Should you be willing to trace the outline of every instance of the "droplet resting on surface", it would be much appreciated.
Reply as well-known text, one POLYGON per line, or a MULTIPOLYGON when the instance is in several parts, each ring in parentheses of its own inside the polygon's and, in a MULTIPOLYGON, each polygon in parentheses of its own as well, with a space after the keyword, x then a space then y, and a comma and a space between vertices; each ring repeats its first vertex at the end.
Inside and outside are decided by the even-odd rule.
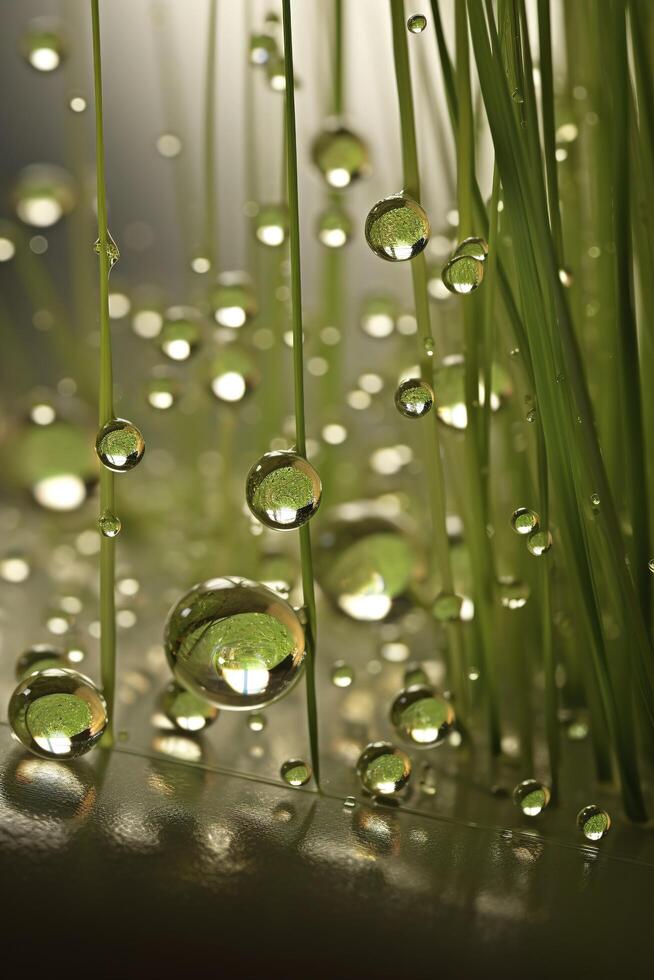
POLYGON ((609 813, 597 804, 590 804, 581 809, 577 816, 577 825, 587 840, 594 841, 599 841, 607 834, 611 826, 611 819, 609 813))
POLYGON ((268 527, 280 530, 299 528, 313 517, 319 507, 322 493, 322 486, 318 474, 306 459, 291 451, 268 452, 251 467, 246 480, 246 499, 249 507, 256 518, 268 527))
POLYGON ((423 251, 429 241, 430 229, 428 217, 421 205, 405 194, 397 194, 383 199, 375 204, 368 213, 365 225, 365 235, 368 245, 376 255, 388 261, 404 261, 412 259, 423 251))
POLYGON ((391 795, 402 789, 409 780, 411 773, 411 762, 406 754, 389 742, 381 741, 368 744, 359 757, 357 764, 357 772, 363 788, 374 796, 382 796, 391 795))
POLYGON ((541 556, 550 550, 552 546, 552 536, 550 530, 535 530, 529 536, 527 540, 527 548, 530 554, 537 557, 541 556))
POLYGON ((525 815, 531 817, 539 815, 547 806, 550 800, 550 791, 545 785, 534 779, 527 779, 518 784, 513 791, 513 799, 514 805, 520 809, 525 815))
POLYGON ((278 594, 258 583, 238 577, 224 577, 210 580, 195 586, 180 599, 168 616, 164 637, 165 652, 175 677, 180 684, 217 707, 236 710, 245 710, 265 706, 288 692, 299 677, 305 656, 304 631, 297 614, 287 601, 278 594))
POLYGON ((524 507, 520 507, 515 510, 511 518, 511 526, 516 533, 522 535, 528 535, 539 529, 540 523, 539 517, 534 510, 524 507))
POLYGON ((253 713, 248 716, 247 722, 249 730, 256 733, 263 731, 267 723, 265 716, 259 713, 253 713))
POLYGON ((280 769, 280 774, 285 783, 294 787, 300 787, 305 785, 310 781, 312 773, 311 767, 302 760, 296 759, 284 761, 280 769))
POLYGON ((357 180, 368 175, 370 168, 368 148, 363 140, 353 132, 340 124, 334 124, 321 132, 316 138, 312 146, 312 159, 329 187, 338 190, 344 189, 357 180))
POLYGON ((44 758, 73 759, 88 752, 100 739, 107 724, 107 706, 101 693, 89 679, 72 668, 51 667, 27 676, 14 691, 9 702, 8 715, 12 730, 21 743, 33 753, 44 758))
POLYGON ((425 16, 421 14, 414 14, 407 19, 407 27, 409 31, 414 34, 418 34, 422 33, 427 25, 427 20, 425 16))
POLYGON ((120 533, 122 525, 119 517, 118 517, 108 510, 104 510, 98 519, 98 526, 103 536, 111 538, 115 537, 120 533))
POLYGON ((431 688, 423 685, 415 685, 407 688, 399 693, 392 704, 390 718, 395 731, 406 741, 418 747, 432 747, 442 743, 455 725, 455 714, 452 704, 444 698, 434 693, 431 688))
POLYGON ((159 708, 164 716, 178 729, 186 732, 197 733, 207 728, 215 722, 219 713, 215 706, 179 685, 176 681, 171 681, 161 695, 159 701, 159 708))
POLYGON ((408 418, 420 418, 427 414, 432 408, 434 401, 434 393, 429 383, 419 378, 411 378, 401 382, 395 393, 395 404, 400 414, 408 418))
POLYGON ((459 255, 455 254, 444 266, 442 272, 442 280, 445 287, 452 293, 459 295, 467 295, 476 290, 482 282, 484 275, 484 262, 472 255, 464 254, 459 255))
POLYGON ((98 433, 96 440, 96 452, 100 461, 106 468, 119 473, 126 472, 134 468, 142 459, 145 449, 145 443, 139 429, 126 419, 115 418, 103 426, 98 433))

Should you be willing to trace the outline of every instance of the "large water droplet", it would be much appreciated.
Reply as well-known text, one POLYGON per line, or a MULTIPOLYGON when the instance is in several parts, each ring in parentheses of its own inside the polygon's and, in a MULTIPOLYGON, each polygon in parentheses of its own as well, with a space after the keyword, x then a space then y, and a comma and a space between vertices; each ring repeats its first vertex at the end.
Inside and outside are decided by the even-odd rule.
POLYGON ((95 745, 102 735, 107 724, 107 708, 103 697, 90 680, 73 669, 52 667, 26 677, 14 691, 9 702, 8 715, 12 730, 21 743, 33 753, 44 758, 70 759, 85 754, 95 745))
POLYGON ((312 773, 311 768, 304 760, 295 759, 284 761, 280 769, 280 774, 283 780, 289 785, 295 787, 300 787, 306 785, 311 778, 312 773))
POLYGON ((142 459, 145 449, 145 443, 139 429, 126 419, 114 418, 103 426, 98 433, 96 440, 96 452, 102 464, 109 469, 119 473, 126 472, 134 468, 142 459))
POLYGON ((423 251, 427 244, 430 234, 430 226, 426 213, 421 205, 405 194, 397 194, 381 200, 375 204, 368 214, 365 225, 365 236, 368 244, 375 254, 388 261, 403 261, 410 260, 423 251))
POLYGON ((389 742, 381 741, 368 744, 361 754, 357 764, 357 772, 363 787, 374 796, 394 794, 404 787, 410 778, 411 770, 411 762, 406 754, 389 742))
POLYGON ((317 136, 312 147, 312 160, 322 175, 329 187, 340 190, 346 188, 353 182, 367 175, 370 169, 368 148, 362 139, 350 130, 338 124, 334 124, 326 129, 317 136))
POLYGON ((214 723, 219 713, 215 706, 179 685, 176 681, 171 681, 160 697, 158 706, 163 715, 178 729, 188 732, 200 732, 214 723))
POLYGON ((183 596, 170 613, 166 624, 164 640, 167 658, 178 682, 218 707, 237 710, 261 707, 284 695, 298 679, 305 655, 304 631, 296 613, 286 600, 261 584, 237 577, 213 579, 196 586, 183 596))
POLYGON ((405 740, 419 747, 430 747, 442 743, 453 728, 455 721, 455 715, 452 705, 444 698, 434 694, 430 687, 423 686, 410 686, 397 696, 392 705, 390 718, 395 730, 405 740))
POLYGON ((484 272, 484 262, 473 255, 463 254, 459 255, 455 253, 444 266, 442 272, 442 281, 446 288, 452 293, 459 295, 467 295, 477 289, 483 280, 484 272))
POLYGON ((593 841, 597 841, 603 838, 609 831, 611 824, 611 819, 609 813, 597 804, 590 804, 581 809, 577 816, 577 826, 588 840, 593 841))
POLYGON ((219 325, 235 329, 241 328, 257 314, 257 302, 249 279, 243 273, 229 272, 220 275, 216 284, 212 289, 209 295, 209 303, 215 320, 219 325))
POLYGON ((276 529, 292 529, 300 527, 313 517, 320 504, 322 488, 319 476, 307 460, 294 452, 286 451, 267 452, 251 467, 246 480, 246 498, 249 508, 257 519, 267 526, 276 529))
POLYGON ((540 520, 538 514, 529 508, 523 507, 519 507, 514 512, 511 518, 511 526, 516 533, 522 535, 528 535, 539 529, 540 520))
POLYGON ((49 73, 58 68, 67 54, 67 49, 57 22, 48 18, 37 18, 29 23, 28 27, 21 40, 20 45, 21 53, 29 65, 38 72, 49 73))
POLYGON ((409 378, 400 383, 395 394, 395 404, 400 414, 408 418, 420 418, 427 414, 432 408, 434 401, 434 391, 428 383, 419 378, 409 378))
POLYGON ((288 208, 282 204, 265 204, 260 206, 254 221, 255 236, 261 244, 271 247, 278 247, 284 244, 288 235, 289 223, 288 208))
POLYGON ((550 800, 550 791, 545 785, 534 779, 527 779, 518 784, 513 791, 513 803, 526 815, 531 817, 539 815, 547 806, 550 800))

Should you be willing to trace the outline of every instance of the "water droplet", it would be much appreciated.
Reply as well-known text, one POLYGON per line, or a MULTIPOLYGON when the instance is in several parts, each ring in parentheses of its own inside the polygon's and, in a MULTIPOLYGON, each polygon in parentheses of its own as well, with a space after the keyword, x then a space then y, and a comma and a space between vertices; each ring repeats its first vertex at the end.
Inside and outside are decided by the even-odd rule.
POLYGON ((305 656, 304 631, 297 614, 286 600, 261 584, 237 577, 223 577, 201 583, 182 596, 171 612, 166 623, 164 641, 167 658, 178 682, 218 707, 237 710, 257 708, 268 704, 285 694, 299 677, 305 656))
POLYGON ((329 187, 339 190, 344 189, 357 180, 368 175, 370 168, 368 147, 360 137, 347 128, 336 123, 320 133, 316 138, 312 147, 312 160, 322 175, 329 187))
POLYGON ((107 708, 103 697, 90 680, 73 669, 52 667, 27 676, 14 691, 9 702, 8 715, 12 730, 21 743, 33 753, 44 758, 70 759, 85 754, 98 742, 107 724, 107 708))
POLYGON ((432 337, 426 337, 423 341, 423 348, 428 357, 433 357, 435 349, 435 345, 434 341, 432 337))
POLYGON ((427 24, 427 20, 425 16, 421 14, 414 14, 407 19, 407 27, 410 32, 414 34, 419 34, 423 32, 427 24))
POLYGON ((540 523, 540 519, 537 513, 530 509, 525 507, 519 507, 514 512, 511 518, 511 526, 516 533, 522 535, 528 535, 539 529, 540 523))
POLYGON ((20 171, 12 195, 16 214, 21 221, 30 226, 38 228, 46 228, 54 226, 62 217, 70 212, 75 204, 74 184, 69 174, 61 168, 50 164, 31 164, 20 171))
POLYGON ((518 784, 513 791, 513 801, 516 807, 520 808, 524 814, 531 817, 539 815, 548 805, 550 798, 550 791, 545 785, 534 779, 527 779, 518 784))
POLYGON ((648 568, 651 573, 654 573, 654 558, 653 558, 648 561, 648 568))
POLYGON ((191 270, 198 275, 203 275, 207 273, 211 270, 211 260, 202 250, 194 254, 190 261, 191 270))
POLYGON ((511 96, 512 100, 517 104, 524 104, 524 98, 521 92, 518 88, 512 89, 511 96))
POLYGON ((463 256, 473 258, 480 262, 484 263, 488 256, 488 243, 481 237, 471 236, 464 239, 461 243, 457 245, 454 251, 453 256, 459 257, 463 256))
POLYGON ((288 236, 289 224, 288 208, 282 204, 264 204, 259 207, 254 223, 255 236, 260 243, 269 247, 278 247, 284 244, 288 236))
MULTIPOLYGON (((284 92, 286 87, 285 68, 283 57, 277 50, 270 53, 265 65, 266 75, 269 87, 276 92, 284 92)), ((294 81, 297 87, 297 75, 294 81)))
POLYGON ((590 497, 591 504, 594 508, 598 508, 600 505, 600 498, 599 493, 593 492, 590 497))
POLYGON ((115 472, 121 473, 133 469, 142 459, 145 449, 145 443, 139 429, 126 419, 114 418, 103 426, 98 433, 95 446, 98 457, 105 467, 115 472))
POLYGON ((367 335, 377 339, 385 338, 391 335, 395 329, 398 313, 397 304, 393 298, 385 296, 373 296, 366 299, 362 307, 360 323, 362 329, 367 335))
POLYGON ((552 536, 549 530, 534 530, 529 536, 527 540, 527 546, 529 553, 537 557, 541 556, 551 549, 552 543, 552 536))
POLYGON ((511 576, 504 576, 499 578, 499 590, 501 605, 510 610, 516 610, 524 607, 530 595, 530 590, 528 584, 511 576))
POLYGON ((209 374, 211 391, 216 398, 223 402, 232 403, 239 402, 259 384, 260 374, 250 353, 244 348, 231 344, 218 353, 211 362, 209 374))
POLYGON ((356 808, 356 800, 353 796, 349 796, 344 799, 343 804, 344 809, 348 809, 350 810, 356 808))
POLYGON ((441 592, 435 599, 432 605, 432 614, 434 618, 441 622, 454 622, 460 620, 463 601, 461 596, 453 593, 441 592))
POLYGON ((573 285, 574 281, 574 276, 571 270, 567 268, 561 268, 558 272, 560 282, 564 287, 569 288, 573 285))
POLYGON ((98 519, 98 526, 103 536, 110 538, 116 537, 120 532, 122 526, 120 518, 115 515, 108 510, 104 510, 98 519))
POLYGON ((202 335, 200 314, 192 307, 175 306, 168 309, 158 335, 159 344, 163 353, 173 361, 185 361, 198 349, 202 335))
POLYGON ((376 255, 388 261, 403 261, 410 260, 423 251, 429 241, 430 227, 426 213, 421 205, 405 194, 397 194, 383 199, 375 204, 368 214, 365 225, 365 237, 369 246, 376 255))
POLYGON ((172 681, 167 686, 159 698, 158 707, 162 714, 177 728, 183 731, 196 733, 201 731, 213 724, 217 718, 219 713, 216 707, 187 690, 176 682, 172 681))
POLYGON ((383 517, 375 515, 373 504, 351 513, 344 508, 337 511, 331 524, 321 527, 317 540, 316 557, 317 576, 323 590, 339 610, 354 620, 368 622, 385 620, 408 590, 414 574, 415 556, 411 542, 392 522, 383 517))
POLYGON ((611 824, 611 819, 609 813, 597 804, 590 804, 581 809, 577 816, 577 826, 588 840, 595 841, 601 840, 609 831, 611 824))
POLYGON ((277 46, 275 40, 270 34, 262 33, 254 33, 250 36, 249 49, 249 59, 251 64, 255 66, 265 66, 268 62, 271 56, 277 53, 277 46))
POLYGON ((257 312, 257 303, 249 278, 243 274, 236 272, 229 272, 220 275, 216 284, 210 292, 209 299, 211 310, 215 320, 219 325, 233 329, 239 329, 253 319, 257 312))
POLYGON ((420 418, 427 414, 432 408, 434 401, 434 392, 429 384, 419 378, 411 378, 401 382, 395 393, 395 404, 400 414, 408 418, 420 418))
POLYGON ((70 667, 71 663, 63 651, 48 644, 38 644, 32 646, 19 656, 15 665, 15 676, 18 681, 22 681, 33 673, 50 668, 70 667))
POLYGON ((285 761, 280 768, 280 774, 283 780, 289 785, 295 787, 300 787, 306 785, 311 778, 312 772, 311 768, 304 760, 295 759, 285 761))
POLYGON ((531 424, 535 422, 536 418, 536 410, 533 408, 528 411, 528 412, 526 416, 526 421, 531 424))
POLYGON ((444 698, 437 695, 428 686, 409 686, 397 696, 392 704, 390 718, 397 733, 405 740, 417 746, 429 747, 442 743, 453 728, 455 721, 455 714, 451 703, 444 698))
POLYGON ((168 375, 157 375, 148 381, 146 389, 146 398, 148 403, 151 407, 161 411, 167 410, 173 407, 179 392, 179 387, 176 379, 168 375))
POLYGON ((39 72, 49 73, 58 68, 68 52, 58 25, 56 21, 46 18, 37 18, 30 23, 21 40, 20 46, 22 55, 30 66, 39 72))
POLYGON ((394 794, 405 786, 411 776, 411 763, 407 755, 391 743, 384 741, 369 743, 359 757, 357 765, 357 772, 364 789, 374 796, 380 795, 384 796, 394 794))
POLYGON ((334 663, 331 673, 331 680, 333 685, 340 688, 345 688, 350 687, 354 679, 354 671, 346 662, 341 660, 334 663))
POLYGON ((579 719, 570 723, 566 732, 568 738, 572 741, 582 741, 586 739, 589 733, 589 727, 586 721, 579 719))
MULTIPOLYGON (((465 361, 462 355, 455 355, 446 356, 434 372, 433 386, 438 395, 436 406, 438 419, 449 428, 464 430, 467 426, 467 412, 465 388, 465 361)), ((490 402, 491 411, 495 412, 499 410, 512 393, 512 387, 510 377, 504 369, 495 363, 492 368, 490 402)), ((479 390, 479 405, 485 404, 485 394, 482 381, 479 390)))
POLYGON ((85 111, 87 107, 87 102, 85 98, 81 96, 72 96, 69 101, 69 107, 73 113, 79 114, 85 111))
POLYGON ((318 474, 306 459, 292 451, 276 451, 264 454, 251 468, 246 479, 246 498, 249 508, 257 519, 270 528, 283 530, 298 528, 312 518, 320 505, 322 486, 318 474))
POLYGON ((484 261, 471 254, 459 254, 455 252, 442 269, 442 281, 446 288, 452 293, 459 295, 465 295, 469 294, 478 288, 484 278, 484 261))
POLYGON ((341 248, 350 240, 352 232, 352 222, 347 212, 338 207, 329 207, 319 215, 317 223, 317 235, 320 242, 328 248, 341 248))
POLYGON ((265 716, 259 713, 253 713, 248 716, 247 723, 251 732, 259 733, 265 729, 267 722, 265 716))
MULTIPOLYGON (((107 230, 106 252, 109 264, 110 271, 120 258, 120 252, 116 243, 108 229, 107 230)), ((100 255, 102 247, 100 239, 99 237, 95 242, 93 248, 96 254, 100 255)))

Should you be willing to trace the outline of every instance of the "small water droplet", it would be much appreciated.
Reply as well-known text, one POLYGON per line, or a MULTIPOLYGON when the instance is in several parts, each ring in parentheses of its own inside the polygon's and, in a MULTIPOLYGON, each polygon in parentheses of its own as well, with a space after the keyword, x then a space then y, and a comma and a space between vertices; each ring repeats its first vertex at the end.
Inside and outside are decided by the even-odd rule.
POLYGON ((21 53, 29 65, 36 71, 43 73, 49 73, 57 69, 67 54, 67 48, 60 31, 59 25, 55 20, 48 18, 38 18, 30 22, 20 42, 21 53))
MULTIPOLYGON (((120 258, 120 252, 116 243, 108 229, 107 230, 106 251, 109 264, 110 271, 120 258)), ((95 242, 93 248, 96 254, 100 255, 102 247, 100 237, 95 242)))
POLYGON ((540 518, 536 512, 526 507, 520 507, 515 510, 511 518, 511 526, 516 533, 522 535, 528 535, 538 529, 540 524, 540 518))
POLYGON ((98 526, 103 536, 110 538, 116 537, 120 532, 122 526, 120 518, 108 510, 104 510, 98 519, 98 526))
POLYGON ((547 806, 550 800, 550 791, 545 785, 534 779, 527 779, 518 784, 513 791, 513 803, 526 815, 531 817, 539 815, 547 806))
POLYGON ((520 89, 516 88, 512 90, 511 95, 512 100, 517 104, 524 104, 524 98, 520 89))
POLYGON ((295 787, 300 787, 306 785, 311 778, 312 772, 311 767, 302 760, 296 759, 284 761, 280 769, 280 774, 283 780, 289 785, 295 787))
POLYGON ((530 595, 530 590, 528 584, 511 576, 507 576, 499 578, 499 586, 500 600, 503 607, 513 611, 524 607, 530 595))
POLYGON ((461 596, 454 593, 441 592, 435 599, 432 605, 432 614, 434 618, 441 622, 454 622, 460 620, 463 601, 461 596))
POLYGON ((145 443, 139 429, 126 419, 114 418, 103 426, 98 433, 95 446, 97 455, 101 462, 106 468, 119 473, 126 472, 134 468, 142 459, 145 449, 145 443))
POLYGON ((248 728, 253 732, 258 733, 264 730, 267 723, 265 716, 259 713, 253 713, 248 716, 247 720, 248 728))
POLYGON ((361 754, 357 764, 357 772, 364 789, 374 796, 382 796, 391 795, 397 792, 405 786, 411 776, 411 762, 406 754, 389 742, 381 741, 368 744, 361 754))
POLYGON ((571 270, 563 267, 558 270, 559 279, 561 283, 565 288, 569 288, 573 285, 574 281, 574 276, 571 270))
POLYGON ((256 297, 249 279, 246 275, 236 272, 227 272, 220 275, 216 284, 212 289, 209 295, 209 302, 214 319, 219 325, 233 329, 239 329, 251 321, 256 314, 258 309, 256 297))
POLYGON ((442 269, 442 280, 445 287, 452 293, 459 295, 468 295, 477 289, 483 280, 484 274, 484 261, 471 254, 459 254, 455 252, 442 269))
POLYGON ((336 122, 320 133, 314 141, 312 148, 312 160, 331 189, 342 190, 359 179, 368 175, 370 168, 368 147, 358 135, 336 122))
POLYGON ((391 707, 391 721, 397 733, 406 741, 418 746, 434 746, 442 743, 453 729, 455 721, 455 714, 451 703, 425 686, 410 686, 398 694, 391 707))
POLYGON ((394 399, 396 407, 402 416, 408 418, 421 418, 431 410, 434 402, 434 391, 428 383, 419 378, 411 378, 401 382, 396 391, 394 399))
POLYGON ((608 832, 611 826, 611 819, 609 813, 597 804, 590 804, 581 809, 577 816, 577 826, 588 840, 595 841, 601 840, 608 832))
POLYGON ((427 25, 427 20, 425 16, 421 14, 414 14, 407 19, 407 27, 409 31, 414 34, 419 34, 423 32, 427 25))
POLYGON ((536 418, 536 411, 534 408, 530 409, 526 416, 526 421, 531 424, 535 422, 536 418))
POLYGON ((284 530, 300 527, 313 517, 320 505, 322 490, 320 478, 309 462, 303 457, 291 451, 277 451, 264 454, 251 468, 246 479, 246 499, 249 507, 256 518, 268 527, 284 530))
POLYGON ((432 337, 426 337, 423 342, 423 347, 428 357, 433 357, 435 349, 435 343, 432 337))
POLYGON ((334 686, 341 688, 345 688, 350 687, 354 679, 354 670, 344 661, 340 660, 335 662, 332 668, 331 675, 331 681, 334 686))
POLYGON ((598 508, 600 505, 600 498, 599 493, 593 492, 590 497, 591 504, 594 508, 598 508))
POLYGON ((317 237, 322 244, 329 248, 341 248, 349 241, 352 233, 352 221, 348 214, 339 207, 333 206, 325 210, 319 215, 317 223, 317 237))
POLYGON ((527 548, 529 553, 537 557, 541 556, 550 550, 552 545, 552 536, 549 530, 535 530, 529 536, 527 540, 527 548))
POLYGON ((287 206, 283 204, 264 204, 259 206, 254 222, 254 230, 257 240, 263 245, 274 248, 282 246, 287 239, 289 227, 289 218, 287 206))
POLYGON ((172 681, 167 686, 159 699, 159 709, 165 717, 178 729, 187 732, 198 733, 213 724, 217 718, 219 713, 217 708, 205 700, 187 690, 176 682, 172 681))
POLYGON ((344 809, 348 809, 350 810, 356 808, 356 800, 353 796, 349 796, 344 799, 343 804, 344 809))

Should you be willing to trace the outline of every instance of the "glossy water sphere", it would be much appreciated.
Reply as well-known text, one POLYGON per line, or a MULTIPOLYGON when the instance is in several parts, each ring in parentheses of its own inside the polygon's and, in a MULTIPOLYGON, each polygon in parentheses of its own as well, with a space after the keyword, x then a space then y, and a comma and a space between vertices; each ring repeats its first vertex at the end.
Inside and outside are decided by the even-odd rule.
POLYGON ((539 815, 547 806, 550 800, 550 791, 545 785, 534 779, 526 779, 516 786, 513 792, 513 802, 526 816, 533 817, 539 815))
POLYGON ((110 538, 114 538, 120 533, 122 526, 120 518, 105 508, 98 519, 98 527, 103 536, 110 538))
POLYGON ((312 147, 312 160, 330 188, 340 190, 344 189, 357 180, 367 175, 370 169, 368 148, 364 141, 352 131, 340 125, 336 124, 327 128, 316 137, 312 147))
POLYGON ((159 709, 166 719, 176 728, 182 731, 196 733, 201 731, 213 724, 217 718, 219 713, 216 707, 180 685, 176 681, 171 681, 163 692, 159 700, 159 709))
POLYGON ((77 671, 70 668, 50 667, 27 676, 14 691, 9 702, 8 717, 13 733, 25 747, 35 754, 44 758, 73 759, 88 752, 100 739, 107 724, 107 707, 102 695, 91 681, 77 671))
POLYGON ((177 681, 183 686, 217 707, 235 710, 245 710, 264 706, 287 693, 298 678, 305 656, 305 637, 299 618, 290 604, 277 593, 258 583, 237 576, 213 579, 195 586, 181 598, 168 616, 164 637, 166 655, 177 681))
POLYGON ((427 20, 425 16, 421 14, 414 14, 407 19, 407 27, 410 32, 414 34, 419 34, 423 32, 427 24, 427 20))
POLYGON ((419 378, 409 378, 400 383, 395 394, 395 404, 400 414, 408 418, 421 418, 431 410, 434 402, 434 393, 429 383, 419 378))
POLYGON ((526 507, 520 507, 515 510, 511 518, 511 526, 516 533, 522 535, 529 535, 533 532, 538 530, 540 525, 540 519, 536 512, 526 507))
POLYGON ((411 773, 411 762, 406 754, 389 742, 380 741, 368 744, 359 757, 357 764, 357 772, 362 785, 365 790, 374 796, 382 796, 391 795, 402 789, 409 780, 411 773))
POLYGON ((529 536, 527 540, 527 548, 530 554, 534 556, 539 557, 549 551, 552 546, 553 540, 550 530, 534 530, 529 536))
POLYGON ((321 501, 322 487, 318 474, 305 458, 291 451, 277 451, 264 454, 251 468, 246 478, 246 500, 251 511, 256 518, 268 527, 281 530, 298 528, 309 521, 317 511, 321 501))
POLYGON ((168 309, 158 335, 158 341, 162 351, 170 360, 179 362, 187 360, 197 349, 202 337, 202 325, 200 316, 197 310, 191 307, 176 306, 168 309))
POLYGON ((38 644, 32 646, 20 655, 15 665, 15 675, 17 680, 21 681, 33 673, 49 668, 60 668, 65 667, 70 668, 71 664, 63 650, 46 644, 38 644))
POLYGON ((257 387, 260 380, 260 373, 252 355, 248 350, 238 344, 232 343, 220 350, 211 361, 209 367, 209 383, 212 394, 220 401, 228 403, 238 403, 257 387))
POLYGON ((289 221, 288 208, 283 204, 265 204, 260 206, 254 221, 255 236, 260 243, 269 247, 280 247, 286 240, 289 228, 289 221))
POLYGON ((72 210, 75 203, 74 184, 69 174, 60 167, 49 164, 30 164, 20 171, 12 195, 16 214, 21 221, 30 226, 41 229, 51 227, 72 210))
POLYGON ((280 774, 285 783, 294 787, 300 787, 306 785, 311 778, 312 772, 311 768, 304 760, 295 759, 284 761, 280 769, 280 774))
POLYGON ((483 280, 484 272, 484 263, 477 257, 470 255, 455 255, 444 266, 442 272, 442 282, 449 292, 459 295, 466 295, 477 289, 483 280))
POLYGON ((455 722, 455 714, 451 703, 444 698, 435 694, 428 686, 416 685, 407 688, 399 693, 392 704, 390 718, 397 733, 406 741, 418 747, 431 747, 442 743, 453 729, 455 722))
POLYGON ((577 816, 577 826, 588 840, 593 841, 597 841, 603 838, 609 831, 611 824, 611 819, 609 813, 597 804, 590 804, 581 809, 577 816))
POLYGON ((226 272, 219 276, 217 282, 210 292, 209 297, 209 302, 214 319, 218 325, 234 329, 239 329, 248 323, 257 313, 257 301, 249 278, 244 274, 236 272, 226 272))
POLYGON ((430 229, 428 217, 421 205, 405 194, 398 194, 383 199, 375 204, 368 214, 365 225, 365 237, 369 246, 379 257, 392 262, 410 260, 423 251, 429 241, 430 229))
POLYGON ((58 68, 66 56, 66 46, 61 34, 59 26, 56 22, 47 18, 37 18, 29 23, 28 27, 20 42, 21 53, 29 65, 38 72, 49 73, 58 68))
POLYGON ((329 207, 319 215, 317 223, 317 235, 320 242, 328 248, 342 248, 349 240, 352 233, 352 221, 347 212, 338 207, 329 207))
POLYGON ((106 468, 118 473, 126 472, 134 468, 142 459, 145 449, 145 444, 140 430, 130 422, 124 419, 115 418, 103 426, 98 433, 96 440, 96 452, 101 462, 106 468))

